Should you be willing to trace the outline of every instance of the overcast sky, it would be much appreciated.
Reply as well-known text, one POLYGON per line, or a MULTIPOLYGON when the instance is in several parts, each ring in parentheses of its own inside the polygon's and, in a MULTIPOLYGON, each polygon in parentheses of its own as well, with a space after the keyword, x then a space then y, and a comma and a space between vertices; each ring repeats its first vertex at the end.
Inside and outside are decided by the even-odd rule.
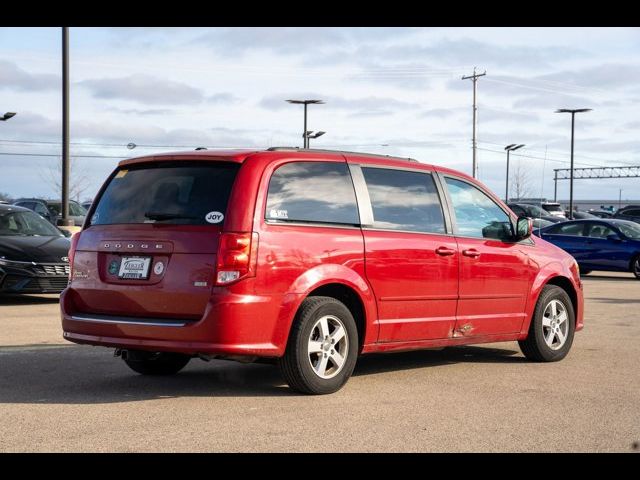
MULTIPOLYGON (((413 157, 423 162, 443 165, 471 173, 472 83, 460 77, 472 73, 474 66, 488 74, 478 81, 478 142, 479 179, 503 196, 506 157, 503 148, 509 143, 524 143, 528 146, 512 156, 512 167, 528 171, 531 195, 553 197, 553 169, 569 167, 570 115, 553 113, 556 108, 594 108, 592 112, 576 116, 576 167, 640 165, 640 29, 621 28, 82 28, 70 29, 71 125, 72 155, 89 155, 76 158, 76 169, 89 177, 88 188, 82 198, 92 197, 121 157, 204 146, 235 147, 263 147, 301 144, 302 108, 284 103, 287 98, 321 98, 328 103, 309 107, 309 129, 328 132, 312 143, 313 148, 335 148, 413 157), (124 146, 131 141, 141 146, 130 152, 124 146)), ((14 154, 59 154, 61 129, 61 34, 59 28, 0 28, 0 112, 19 112, 12 120, 0 123, 0 191, 14 196, 57 196, 49 178, 60 158, 14 154)), ((640 199, 640 179, 576 181, 575 198, 617 198, 621 187, 623 199, 640 199)), ((567 181, 559 183, 559 198, 568 198, 567 181)))

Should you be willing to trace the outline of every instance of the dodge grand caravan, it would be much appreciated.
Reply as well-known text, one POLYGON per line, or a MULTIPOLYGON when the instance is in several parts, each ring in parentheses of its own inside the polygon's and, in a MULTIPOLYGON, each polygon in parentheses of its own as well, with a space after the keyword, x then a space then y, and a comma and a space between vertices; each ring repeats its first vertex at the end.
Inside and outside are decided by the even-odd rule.
POLYGON ((532 234, 530 219, 517 217, 489 189, 463 173, 411 160, 348 152, 272 148, 265 151, 195 151, 148 156, 122 161, 104 184, 89 212, 82 230, 73 237, 70 255, 71 281, 61 297, 63 337, 72 342, 110 347, 135 371, 142 374, 174 374, 193 358, 275 362, 289 385, 297 391, 314 394, 331 393, 341 388, 352 374, 358 355, 504 341, 518 341, 525 356, 532 361, 558 361, 568 354, 575 332, 583 327, 583 297, 578 266, 570 255, 532 234))

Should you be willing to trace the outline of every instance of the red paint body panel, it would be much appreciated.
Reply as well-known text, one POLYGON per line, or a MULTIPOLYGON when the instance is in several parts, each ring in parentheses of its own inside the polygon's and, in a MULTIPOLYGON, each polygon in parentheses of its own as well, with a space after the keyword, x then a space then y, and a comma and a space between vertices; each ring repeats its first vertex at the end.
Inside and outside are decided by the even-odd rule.
POLYGON ((583 325, 582 286, 572 256, 534 236, 532 243, 506 244, 485 239, 460 238, 451 234, 437 235, 376 230, 351 226, 270 223, 265 220, 266 195, 272 173, 282 164, 294 161, 348 162, 454 174, 482 187, 481 183, 453 170, 397 159, 335 152, 251 151, 204 151, 161 154, 122 161, 121 166, 152 162, 186 160, 235 162, 241 164, 229 199, 224 226, 142 225, 85 226, 78 239, 71 284, 61 295, 62 324, 65 338, 76 343, 184 353, 277 357, 283 355, 292 324, 300 304, 314 289, 335 283, 351 290, 364 311, 362 353, 378 352, 525 339, 540 290, 550 281, 566 282, 573 290, 578 331, 583 325), (215 286, 218 243, 221 232, 257 233, 254 274, 226 286, 215 286), (162 274, 151 273, 148 280, 121 280, 107 271, 111 260, 128 254, 146 255, 151 244, 164 246, 152 252, 153 262, 164 262, 162 274), (138 318, 184 320, 185 326, 142 325, 125 321, 138 318), (82 315, 111 315, 126 320, 119 323, 102 323, 79 320, 82 315), (442 246, 453 251, 441 256, 435 251, 442 246), (463 251, 475 249, 480 256, 466 256, 463 251))

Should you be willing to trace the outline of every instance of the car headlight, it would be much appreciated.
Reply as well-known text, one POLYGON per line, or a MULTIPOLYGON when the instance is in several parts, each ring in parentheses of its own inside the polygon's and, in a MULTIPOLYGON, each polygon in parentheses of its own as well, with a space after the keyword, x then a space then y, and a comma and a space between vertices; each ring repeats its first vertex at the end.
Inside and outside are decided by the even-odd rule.
POLYGON ((17 267, 23 267, 31 265, 35 265, 35 263, 33 262, 27 262, 10 260, 5 257, 0 257, 0 266, 17 267))

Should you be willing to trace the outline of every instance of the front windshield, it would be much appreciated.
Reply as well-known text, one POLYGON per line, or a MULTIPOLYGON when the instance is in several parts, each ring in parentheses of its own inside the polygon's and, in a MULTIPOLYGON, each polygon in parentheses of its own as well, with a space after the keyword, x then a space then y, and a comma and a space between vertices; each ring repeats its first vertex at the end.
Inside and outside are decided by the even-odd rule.
POLYGON ((635 239, 640 239, 640 225, 632 223, 615 222, 616 227, 618 227, 621 232, 628 238, 635 239))
POLYGON ((62 236, 62 233, 42 217, 31 211, 22 211, 9 210, 5 211, 0 211, 0 236, 62 236))

